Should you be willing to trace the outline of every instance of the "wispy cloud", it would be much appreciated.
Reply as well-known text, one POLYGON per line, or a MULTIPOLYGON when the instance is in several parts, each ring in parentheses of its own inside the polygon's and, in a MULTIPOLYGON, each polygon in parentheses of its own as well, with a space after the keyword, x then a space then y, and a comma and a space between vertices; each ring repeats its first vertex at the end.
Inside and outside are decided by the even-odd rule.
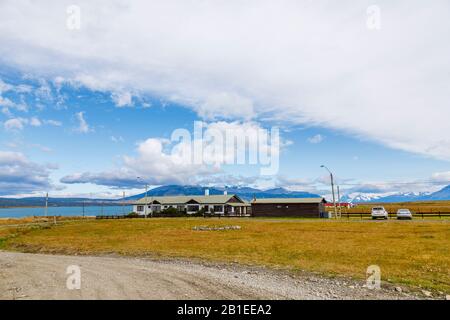
POLYGON ((118 93, 113 93, 111 96, 112 100, 113 100, 117 107, 128 107, 133 106, 133 101, 132 94, 129 92, 120 92, 118 93))
POLYGON ((317 134, 313 136, 308 138, 307 141, 312 144, 317 144, 321 143, 324 139, 325 137, 320 134, 317 134))
POLYGON ((116 142, 114 143, 120 142, 124 142, 124 140, 122 136, 111 136, 110 138, 112 142, 116 142))
POLYGON ((77 132, 85 134, 93 130, 89 127, 89 126, 84 116, 85 112, 79 112, 75 114, 75 116, 78 122, 78 127, 74 129, 77 132))
POLYGON ((10 119, 4 122, 4 128, 9 131, 14 131, 23 130, 24 126, 28 123, 28 119, 20 118, 12 118, 14 119, 10 119))

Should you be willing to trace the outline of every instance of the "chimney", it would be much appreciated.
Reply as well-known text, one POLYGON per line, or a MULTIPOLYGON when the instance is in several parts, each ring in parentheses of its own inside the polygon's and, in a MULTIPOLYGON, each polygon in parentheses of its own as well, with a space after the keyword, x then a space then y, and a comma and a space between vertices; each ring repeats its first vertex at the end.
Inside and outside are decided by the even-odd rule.
POLYGON ((205 196, 209 196, 209 189, 205 189, 205 196))
POLYGON ((228 194, 226 189, 224 192, 224 195, 227 195, 228 194))

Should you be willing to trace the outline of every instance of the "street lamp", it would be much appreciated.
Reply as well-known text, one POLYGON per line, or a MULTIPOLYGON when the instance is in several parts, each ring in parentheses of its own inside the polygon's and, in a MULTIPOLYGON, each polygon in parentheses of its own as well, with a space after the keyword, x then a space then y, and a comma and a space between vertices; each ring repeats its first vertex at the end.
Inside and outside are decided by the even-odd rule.
MULTIPOLYGON (((145 196, 144 205, 145 203, 144 210, 144 218, 147 218, 147 214, 148 200, 148 185, 149 184, 145 183, 145 196)), ((138 180, 142 180, 142 178, 141 177, 137 177, 138 180)))
POLYGON ((329 172, 331 180, 332 195, 334 208, 335 217, 337 218, 337 212, 335 196, 334 185, 334 180, 332 172, 324 165, 321 165, 321 168, 324 168, 329 172))

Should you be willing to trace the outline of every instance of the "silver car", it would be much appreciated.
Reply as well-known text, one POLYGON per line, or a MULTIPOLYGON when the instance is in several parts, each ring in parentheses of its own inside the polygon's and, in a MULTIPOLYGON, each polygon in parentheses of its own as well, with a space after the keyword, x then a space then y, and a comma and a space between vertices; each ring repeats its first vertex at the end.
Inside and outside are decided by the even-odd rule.
POLYGON ((371 215, 372 219, 376 219, 380 218, 384 219, 388 219, 388 213, 385 209, 384 207, 380 206, 376 207, 373 207, 371 211, 371 215))
POLYGON ((397 212, 397 219, 407 219, 411 220, 412 218, 412 214, 410 210, 408 209, 399 209, 397 212))

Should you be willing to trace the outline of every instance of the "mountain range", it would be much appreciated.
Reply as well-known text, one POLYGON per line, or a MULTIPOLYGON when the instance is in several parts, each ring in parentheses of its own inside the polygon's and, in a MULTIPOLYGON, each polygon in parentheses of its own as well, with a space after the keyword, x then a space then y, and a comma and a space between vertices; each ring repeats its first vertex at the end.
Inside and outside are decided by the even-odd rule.
MULTIPOLYGON (((170 185, 164 185, 148 191, 147 196, 165 196, 188 195, 204 195, 207 188, 210 195, 218 195, 223 194, 225 190, 230 194, 235 194, 248 201, 254 198, 299 198, 320 197, 320 195, 312 193, 299 191, 291 191, 284 188, 276 188, 264 190, 248 187, 230 187, 224 188, 216 187, 194 186, 170 185)), ((342 196, 341 202, 365 203, 382 202, 386 203, 395 202, 427 201, 434 200, 450 200, 450 185, 438 191, 430 193, 415 193, 411 192, 405 193, 399 193, 379 194, 371 193, 353 193, 342 196)), ((121 199, 103 199, 81 198, 49 198, 49 206, 80 206, 84 205, 88 206, 103 205, 118 205, 121 201, 125 200, 129 202, 144 197, 146 193, 141 193, 121 199)), ((39 206, 45 205, 45 197, 28 197, 26 198, 0 198, 0 207, 39 206)))
MULTIPOLYGON (((277 188, 264 190, 248 187, 231 187, 225 188, 215 187, 193 186, 167 185, 148 190, 148 196, 165 196, 188 195, 204 195, 206 190, 208 189, 210 195, 222 195, 226 189, 228 194, 235 194, 246 200, 250 200, 254 197, 259 198, 301 198, 320 197, 320 195, 307 192, 297 191, 292 191, 282 188, 277 188)), ((145 196, 145 192, 144 193, 128 197, 125 200, 133 200, 141 198, 145 196)))
POLYGON ((446 200, 450 200, 450 185, 449 185, 438 191, 434 192, 421 192, 417 193, 413 192, 397 193, 380 194, 372 193, 353 193, 342 196, 342 202, 363 203, 379 202, 380 203, 404 202, 421 201, 446 200))

